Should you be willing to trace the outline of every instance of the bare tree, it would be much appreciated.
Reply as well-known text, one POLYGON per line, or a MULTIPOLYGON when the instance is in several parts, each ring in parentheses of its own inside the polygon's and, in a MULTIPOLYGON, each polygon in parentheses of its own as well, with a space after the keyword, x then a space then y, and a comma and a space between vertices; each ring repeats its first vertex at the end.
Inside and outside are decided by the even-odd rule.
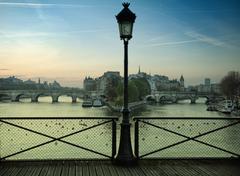
POLYGON ((238 99, 240 95, 240 73, 235 71, 232 71, 230 72, 222 79, 220 84, 222 93, 228 97, 226 98, 232 99, 230 100, 238 101, 238 99))

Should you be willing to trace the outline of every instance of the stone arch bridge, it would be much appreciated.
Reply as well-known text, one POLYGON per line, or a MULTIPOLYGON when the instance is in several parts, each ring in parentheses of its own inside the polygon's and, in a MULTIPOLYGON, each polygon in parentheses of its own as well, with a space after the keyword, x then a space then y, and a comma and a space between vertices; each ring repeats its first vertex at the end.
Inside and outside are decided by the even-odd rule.
POLYGON ((192 104, 196 103, 196 100, 199 98, 206 98, 208 102, 209 101, 212 101, 218 99, 224 99, 223 95, 211 93, 199 92, 185 92, 169 91, 157 92, 157 91, 152 94, 145 97, 146 100, 153 100, 159 103, 166 101, 169 101, 173 103, 176 103, 181 100, 190 100, 192 104))
POLYGON ((1 97, 5 97, 9 98, 12 102, 17 102, 19 101, 21 97, 31 98, 31 102, 38 102, 38 98, 41 96, 48 96, 52 97, 52 101, 53 103, 58 102, 58 98, 61 96, 65 95, 71 97, 73 103, 77 102, 77 98, 83 98, 84 96, 84 92, 79 90, 80 91, 72 90, 74 91, 70 90, 0 90, 0 100, 1 98, 1 97))

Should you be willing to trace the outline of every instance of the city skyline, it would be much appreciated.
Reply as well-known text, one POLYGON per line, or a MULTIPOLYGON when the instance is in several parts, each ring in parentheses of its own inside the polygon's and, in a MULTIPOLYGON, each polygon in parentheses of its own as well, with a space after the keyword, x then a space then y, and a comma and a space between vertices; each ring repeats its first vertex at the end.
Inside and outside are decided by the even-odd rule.
MULTIPOLYGON (((14 75, 23 79, 38 79, 38 77, 48 80, 57 80, 64 86, 82 87, 82 83, 85 76, 99 77, 106 71, 119 71, 123 74, 123 47, 119 37, 118 28, 115 16, 122 8, 120 0, 105 0, 100 2, 96 0, 84 0, 80 1, 72 0, 66 1, 48 0, 8 1, 0 1, 0 78, 14 75)), ((240 29, 240 23, 239 1, 214 0, 199 2, 188 0, 181 2, 177 0, 169 1, 161 1, 151 0, 147 2, 142 0, 130 0, 130 7, 137 17, 134 27, 133 37, 129 45, 129 74, 137 73, 138 68, 141 64, 141 70, 147 73, 165 75, 172 79, 179 78, 183 74, 187 85, 192 85, 202 83, 206 77, 211 78, 212 82, 219 82, 222 77, 232 70, 239 71, 240 66, 239 57, 240 37, 237 33, 240 29)))

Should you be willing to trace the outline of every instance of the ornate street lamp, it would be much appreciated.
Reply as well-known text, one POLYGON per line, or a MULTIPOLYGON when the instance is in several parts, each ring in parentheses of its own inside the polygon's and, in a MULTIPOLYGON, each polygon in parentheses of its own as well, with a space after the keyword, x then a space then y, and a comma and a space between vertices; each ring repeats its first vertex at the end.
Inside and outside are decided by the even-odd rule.
POLYGON ((126 165, 130 165, 134 163, 135 163, 135 159, 133 155, 131 143, 130 130, 131 123, 130 125, 129 120, 129 112, 130 114, 128 107, 128 42, 132 37, 133 25, 137 16, 134 13, 130 11, 129 7, 130 3, 123 3, 123 9, 116 17, 117 21, 119 25, 120 38, 124 41, 124 104, 122 112, 123 116, 122 122, 121 125, 121 132, 119 149, 118 154, 116 159, 117 163, 117 164, 126 165))

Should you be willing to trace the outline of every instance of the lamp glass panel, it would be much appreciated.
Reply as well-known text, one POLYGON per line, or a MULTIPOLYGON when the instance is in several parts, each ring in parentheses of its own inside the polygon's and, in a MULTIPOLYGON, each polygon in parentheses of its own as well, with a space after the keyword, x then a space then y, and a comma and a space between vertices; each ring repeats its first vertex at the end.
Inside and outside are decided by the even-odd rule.
POLYGON ((119 23, 119 28, 120 36, 125 37, 133 35, 132 34, 132 25, 134 25, 130 22, 126 21, 119 23))

